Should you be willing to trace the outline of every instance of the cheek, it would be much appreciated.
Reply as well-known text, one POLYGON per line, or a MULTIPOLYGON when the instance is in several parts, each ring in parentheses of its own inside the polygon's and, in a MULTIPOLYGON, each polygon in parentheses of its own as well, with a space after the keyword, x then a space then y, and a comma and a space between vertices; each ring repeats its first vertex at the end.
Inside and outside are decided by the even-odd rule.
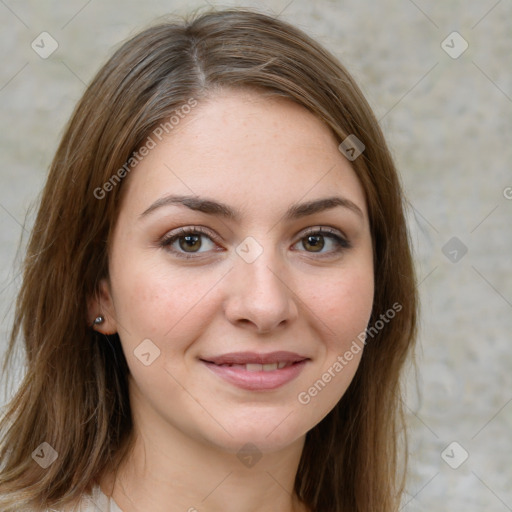
POLYGON ((175 350, 188 340, 193 339, 195 334, 210 320, 210 312, 213 306, 207 291, 213 288, 219 278, 205 273, 195 275, 185 274, 175 270, 171 273, 169 269, 156 266, 142 265, 120 266, 116 278, 116 312, 124 340, 128 341, 129 345, 137 345, 142 340, 148 338, 154 341, 162 351, 175 350), (173 340, 172 347, 168 342, 169 338, 173 340))
POLYGON ((313 375, 307 379, 307 386, 303 387, 297 397, 298 401, 301 405, 314 404, 312 408, 303 410, 308 412, 311 422, 318 422, 335 406, 350 385, 359 365, 364 348, 361 337, 367 327, 371 314, 373 304, 374 284, 373 273, 371 267, 367 267, 358 272, 345 273, 339 280, 330 279, 316 296, 311 296, 309 305, 314 307, 317 330, 322 340, 319 365, 315 367, 313 375))
POLYGON ((310 304, 318 317, 323 321, 323 325, 330 350, 341 351, 355 339, 366 328, 371 315, 374 291, 374 280, 371 268, 361 269, 362 270, 344 274, 339 280, 331 280, 316 294, 310 298, 310 304))

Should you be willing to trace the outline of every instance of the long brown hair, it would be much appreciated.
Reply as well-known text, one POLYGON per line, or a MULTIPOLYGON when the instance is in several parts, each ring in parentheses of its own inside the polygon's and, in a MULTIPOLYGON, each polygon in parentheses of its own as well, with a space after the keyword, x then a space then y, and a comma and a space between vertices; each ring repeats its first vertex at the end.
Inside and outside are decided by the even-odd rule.
POLYGON ((105 192, 98 192, 127 163, 151 132, 192 98, 199 102, 219 88, 251 88, 265 94, 290 98, 310 111, 330 127, 340 143, 353 134, 365 145, 363 153, 351 163, 366 193, 374 251, 375 289, 371 326, 396 303, 401 310, 369 339, 353 381, 337 405, 307 436, 295 483, 295 492, 314 512, 396 512, 403 487, 402 454, 398 442, 403 425, 400 386, 400 371, 414 342, 416 331, 417 299, 414 273, 404 215, 404 202, 397 173, 378 123, 358 86, 336 58, 300 30, 276 18, 248 10, 230 9, 197 14, 183 22, 165 22, 146 29, 122 45, 95 76, 73 113, 50 168, 23 267, 23 281, 16 304, 15 320, 3 369, 4 373, 20 338, 26 351, 26 374, 0 422, 0 509, 9 512, 24 506, 59 506, 77 502, 105 470, 116 468, 132 447, 133 433, 127 386, 128 369, 118 335, 102 336, 86 325, 87 302, 97 291, 97 282, 108 274, 107 250, 119 210, 124 179, 119 179, 105 192), (36 461, 32 453, 46 442, 58 453, 56 460, 44 470, 36 461))

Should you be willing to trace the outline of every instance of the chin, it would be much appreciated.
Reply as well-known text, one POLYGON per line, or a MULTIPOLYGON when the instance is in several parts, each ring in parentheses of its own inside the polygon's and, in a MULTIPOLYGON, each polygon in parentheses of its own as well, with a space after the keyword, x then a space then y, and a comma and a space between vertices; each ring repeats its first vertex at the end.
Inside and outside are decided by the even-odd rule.
POLYGON ((227 431, 222 430, 222 435, 212 440, 210 431, 209 440, 222 449, 230 453, 237 453, 244 447, 251 444, 259 451, 263 453, 269 453, 281 450, 300 440, 313 425, 296 424, 299 412, 293 411, 290 415, 290 411, 283 408, 277 414, 275 410, 266 415, 256 411, 252 418, 237 418, 234 414, 230 423, 223 426, 227 431))

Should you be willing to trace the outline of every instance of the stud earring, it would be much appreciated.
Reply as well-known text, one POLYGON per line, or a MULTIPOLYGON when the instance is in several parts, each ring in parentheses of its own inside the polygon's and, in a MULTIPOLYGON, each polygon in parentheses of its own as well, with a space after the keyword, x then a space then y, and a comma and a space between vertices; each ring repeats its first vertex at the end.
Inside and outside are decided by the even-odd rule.
POLYGON ((103 323, 105 319, 104 318, 104 317, 100 315, 98 316, 97 316, 93 323, 93 325, 99 325, 103 323))

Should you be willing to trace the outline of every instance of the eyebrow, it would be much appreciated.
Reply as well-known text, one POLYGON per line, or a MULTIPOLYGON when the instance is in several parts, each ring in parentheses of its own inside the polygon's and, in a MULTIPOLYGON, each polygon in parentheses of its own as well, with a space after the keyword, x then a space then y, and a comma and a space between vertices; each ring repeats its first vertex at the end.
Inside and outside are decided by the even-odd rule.
MULTIPOLYGON (((210 199, 192 195, 167 195, 157 200, 140 215, 140 218, 144 218, 159 208, 172 205, 184 206, 192 210, 202 212, 207 214, 220 216, 230 220, 239 221, 242 217, 241 212, 223 203, 210 199)), ((362 218, 365 218, 361 208, 349 199, 337 196, 333 196, 301 203, 293 204, 288 209, 284 215, 284 220, 294 220, 336 207, 343 207, 355 213, 362 218)))

